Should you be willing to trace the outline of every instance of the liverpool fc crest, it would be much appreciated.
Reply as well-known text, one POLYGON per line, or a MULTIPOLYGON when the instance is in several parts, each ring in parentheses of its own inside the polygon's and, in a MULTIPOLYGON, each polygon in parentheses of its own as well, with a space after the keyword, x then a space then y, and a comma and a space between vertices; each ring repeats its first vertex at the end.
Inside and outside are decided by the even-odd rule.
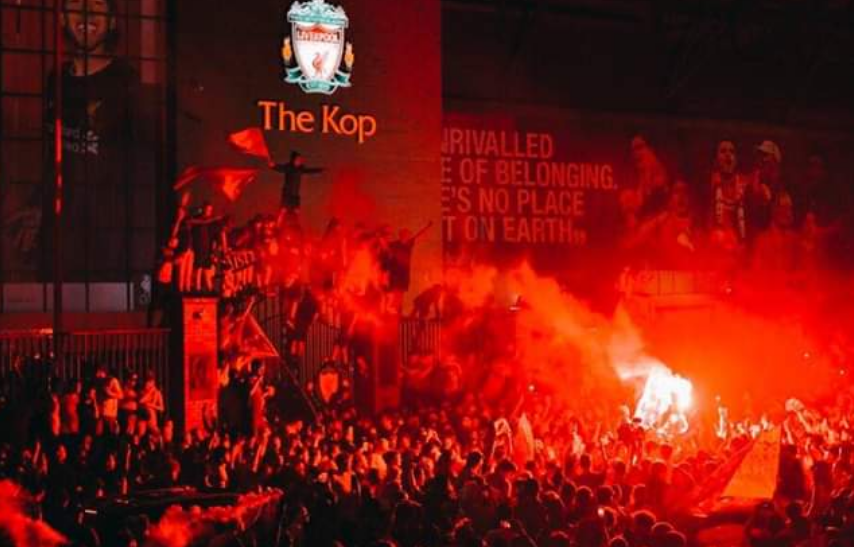
POLYGON ((298 0, 293 3, 288 12, 287 17, 291 30, 290 36, 284 38, 281 51, 285 70, 285 82, 298 84, 304 92, 331 94, 339 87, 349 87, 354 57, 352 44, 345 41, 345 31, 348 25, 348 18, 342 7, 328 4, 323 0, 309 0, 301 2, 298 0))

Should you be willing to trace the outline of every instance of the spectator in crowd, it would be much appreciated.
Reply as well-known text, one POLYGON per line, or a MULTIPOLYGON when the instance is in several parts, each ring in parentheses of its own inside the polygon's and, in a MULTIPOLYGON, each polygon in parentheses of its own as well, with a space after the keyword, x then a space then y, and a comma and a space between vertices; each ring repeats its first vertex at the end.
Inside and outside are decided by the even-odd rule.
POLYGON ((139 397, 139 420, 147 424, 149 430, 155 432, 159 431, 159 425, 162 414, 165 410, 165 405, 163 395, 157 385, 153 374, 147 374, 144 385, 139 397))
POLYGON ((131 431, 135 430, 137 421, 138 403, 138 374, 131 372, 126 375, 125 381, 122 387, 121 396, 119 403, 119 422, 121 429, 131 431))
POLYGON ((81 400, 78 406, 78 410, 80 417, 80 428, 81 434, 91 436, 97 434, 101 429, 101 409, 96 386, 92 385, 87 387, 81 400))
POLYGON ((115 375, 108 373, 106 368, 100 366, 96 373, 96 380, 99 400, 100 430, 113 435, 117 434, 119 430, 118 416, 119 402, 123 397, 123 393, 121 385, 118 379, 115 375))
POLYGON ((175 243, 174 254, 174 260, 177 273, 177 287, 180 292, 187 293, 193 290, 193 284, 195 261, 193 249, 189 204, 190 192, 185 192, 181 195, 169 242, 175 243))
POLYGON ((214 288, 214 276, 215 272, 214 259, 217 243, 217 239, 221 236, 218 224, 223 217, 215 217, 213 205, 209 202, 205 202, 197 216, 191 218, 187 221, 190 232, 190 240, 192 248, 194 279, 193 280, 193 289, 197 291, 212 292, 214 288))

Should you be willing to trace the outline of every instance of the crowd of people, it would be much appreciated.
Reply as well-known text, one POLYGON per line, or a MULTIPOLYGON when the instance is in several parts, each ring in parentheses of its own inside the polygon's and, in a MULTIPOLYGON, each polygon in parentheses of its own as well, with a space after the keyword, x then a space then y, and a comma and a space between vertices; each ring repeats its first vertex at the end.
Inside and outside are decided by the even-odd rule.
MULTIPOLYGON (((549 394, 523 390, 512 400, 490 403, 471 393, 431 406, 408 406, 374 416, 357 414, 351 405, 325 410, 315 422, 271 419, 264 427, 236 432, 212 421, 177 438, 172 421, 145 394, 157 389, 135 385, 132 375, 123 383, 102 368, 85 391, 41 384, 38 398, 26 402, 4 399, 5 434, 0 447, 0 474, 29 491, 32 511, 76 545, 99 545, 98 530, 85 524, 82 511, 96 501, 179 485, 190 485, 202 490, 249 492, 270 487, 282 489, 282 545, 484 546, 679 547, 686 545, 748 545, 752 546, 851 545, 854 532, 854 451, 852 447, 854 398, 847 391, 826 407, 809 407, 797 401, 763 415, 738 417, 719 411, 715 420, 692 417, 690 430, 683 435, 661 437, 624 411, 594 420, 569 413, 549 394), (739 460, 761 434, 778 429, 781 440, 775 502, 752 503, 736 522, 737 540, 720 538, 721 525, 692 514, 721 493, 739 460), (43 409, 23 414, 23 408, 43 409)), ((126 527, 122 545, 145 545, 148 524, 126 527)))

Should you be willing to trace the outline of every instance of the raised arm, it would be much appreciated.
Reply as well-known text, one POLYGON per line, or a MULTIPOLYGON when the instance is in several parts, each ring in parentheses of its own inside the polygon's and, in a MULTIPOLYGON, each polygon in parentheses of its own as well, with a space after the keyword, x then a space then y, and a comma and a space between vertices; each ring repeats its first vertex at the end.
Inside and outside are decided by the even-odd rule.
POLYGON ((433 221, 431 220, 423 227, 414 234, 410 239, 410 241, 414 241, 426 233, 433 225, 433 221))

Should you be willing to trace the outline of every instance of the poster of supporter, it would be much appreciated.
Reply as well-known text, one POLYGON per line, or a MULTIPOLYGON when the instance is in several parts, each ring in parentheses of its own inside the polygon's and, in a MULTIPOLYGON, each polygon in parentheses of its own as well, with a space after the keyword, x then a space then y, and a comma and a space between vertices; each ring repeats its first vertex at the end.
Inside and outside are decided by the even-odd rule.
POLYGON ((160 142, 159 124, 164 106, 162 98, 165 69, 165 24, 162 5, 154 0, 64 0, 60 17, 64 41, 61 73, 55 71, 52 48, 53 6, 3 6, 3 47, 12 52, 3 55, 3 152, 0 169, 3 216, 0 269, 5 283, 52 280, 57 231, 61 236, 63 278, 69 282, 126 282, 150 272, 155 249, 157 187, 162 181, 158 157, 160 142), (56 230, 54 133, 56 117, 61 112, 62 175, 61 224, 56 230))

